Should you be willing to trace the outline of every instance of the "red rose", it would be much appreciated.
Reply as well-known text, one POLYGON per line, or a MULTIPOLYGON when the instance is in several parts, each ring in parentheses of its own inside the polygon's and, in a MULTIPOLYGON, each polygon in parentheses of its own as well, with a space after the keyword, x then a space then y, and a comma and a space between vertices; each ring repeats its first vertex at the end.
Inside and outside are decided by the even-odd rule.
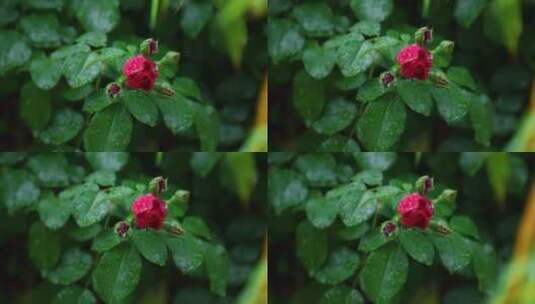
POLYGON ((147 58, 142 55, 137 55, 127 60, 123 67, 123 73, 126 78, 126 86, 133 89, 139 89, 143 90, 148 91, 152 90, 155 84, 156 79, 159 75, 157 66, 154 62, 147 58))
POLYGON ((167 207, 164 201, 158 197, 152 194, 148 194, 140 197, 136 199, 132 206, 132 211, 135 216, 135 221, 138 227, 142 229, 147 228, 152 228, 158 230, 163 226, 164 220, 167 214, 167 207))
POLYGON ((433 206, 430 200, 423 196, 418 193, 412 193, 401 200, 397 208, 399 213, 401 217, 401 224, 407 227, 412 228, 416 227, 422 229, 426 229, 433 215, 434 211, 433 206))
POLYGON ((405 78, 415 78, 423 80, 427 80, 432 64, 432 54, 426 49, 416 44, 413 44, 401 50, 397 56, 397 60, 401 67, 400 74, 405 78))

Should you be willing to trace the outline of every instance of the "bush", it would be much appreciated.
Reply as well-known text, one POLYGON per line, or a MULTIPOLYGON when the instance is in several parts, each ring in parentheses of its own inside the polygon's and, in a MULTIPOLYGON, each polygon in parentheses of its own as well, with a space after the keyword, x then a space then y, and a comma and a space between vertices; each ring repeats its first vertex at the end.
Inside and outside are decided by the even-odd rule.
POLYGON ((533 158, 529 155, 472 152, 459 154, 447 153, 430 154, 362 153, 328 153, 294 154, 281 152, 269 154, 268 184, 270 247, 270 283, 269 298, 272 303, 418 303, 426 301, 437 303, 484 303, 498 295, 496 288, 499 274, 506 274, 504 265, 511 259, 512 243, 522 210, 528 183, 532 176, 533 158), (423 216, 419 211, 408 215, 398 210, 400 202, 410 194, 418 192, 433 201, 434 212, 428 227, 405 217, 423 216))
MULTIPOLYGON (((265 68, 265 44, 262 28, 266 2, 262 0, 241 4, 236 1, 213 1, 70 0, 36 1, 32 0, 3 0, 0 15, 0 38, 3 42, 0 48, 0 97, 3 101, 0 130, 3 149, 36 149, 106 151, 141 150, 157 151, 174 149, 179 146, 186 150, 238 150, 254 131, 256 104, 265 68), (126 87, 122 69, 127 59, 142 53, 157 63, 160 71, 155 88, 147 92, 126 87), (159 41, 159 51, 151 56, 139 45, 150 36, 159 41), (122 87, 119 97, 109 98, 105 88, 113 81, 122 87)), ((267 139, 260 137, 260 146, 265 145, 267 139)))
POLYGON ((267 31, 270 62, 270 96, 273 101, 270 110, 271 145, 275 150, 326 151, 424 151, 531 150, 528 137, 533 131, 528 122, 520 125, 523 111, 527 116, 529 87, 535 67, 535 41, 533 34, 533 3, 528 1, 402 1, 380 0, 308 1, 275 0, 270 2, 267 31), (396 55, 404 48, 417 42, 432 53, 433 63, 429 78, 411 79, 401 75, 396 55), (429 42, 416 39, 415 34, 422 25, 433 31, 429 42), (386 86, 381 80, 387 71, 395 80, 386 86))
POLYGON ((0 155, 0 249, 5 262, 1 266, 0 281, 4 287, 0 295, 0 301, 8 303, 32 302, 49 303, 97 303, 97 298, 106 303, 250 303, 250 299, 266 292, 256 282, 267 282, 266 261, 263 257, 264 220, 262 216, 265 199, 265 156, 245 153, 224 154, 220 153, 107 153, 40 153, 36 154, 4 153, 0 155), (131 209, 133 200, 152 191, 168 202, 168 212, 162 229, 140 229, 131 209), (168 179, 167 191, 158 194, 154 183, 148 183, 154 176, 163 176, 168 179), (237 172, 248 173, 241 177, 237 172))

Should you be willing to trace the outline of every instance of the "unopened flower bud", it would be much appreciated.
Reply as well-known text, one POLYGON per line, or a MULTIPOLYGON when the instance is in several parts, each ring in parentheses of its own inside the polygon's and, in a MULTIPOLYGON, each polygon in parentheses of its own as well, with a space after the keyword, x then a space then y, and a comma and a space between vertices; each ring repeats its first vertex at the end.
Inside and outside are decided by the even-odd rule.
POLYGON ((164 95, 169 96, 173 96, 175 93, 174 89, 171 86, 168 82, 160 82, 156 84, 156 90, 164 95))
POLYGON ((130 227, 127 222, 123 221, 120 221, 116 226, 116 232, 119 237, 124 238, 125 238, 126 235, 130 227))
POLYGON ((382 224, 381 230, 384 236, 387 238, 395 234, 397 230, 397 226, 392 221, 388 221, 382 224))
POLYGON ((385 87, 389 87, 393 83, 395 79, 394 75, 390 72, 385 72, 380 75, 380 80, 384 86, 385 87))
POLYGON ((433 178, 432 178, 428 176, 421 176, 416 182, 415 186, 417 191, 423 195, 425 195, 429 193, 429 192, 432 188, 434 183, 433 178))
POLYGON ((158 41, 152 38, 149 38, 142 42, 140 46, 142 53, 148 56, 155 54, 158 52, 158 41))
POLYGON ((160 64, 172 64, 176 65, 179 63, 180 57, 180 53, 172 51, 170 51, 165 54, 165 56, 157 63, 160 64))
POLYGON ((190 192, 185 190, 179 190, 175 192, 175 193, 168 201, 169 204, 184 204, 189 202, 190 194, 190 192))
POLYGON ((184 233, 184 229, 183 229, 181 224, 176 220, 174 219, 169 219, 171 220, 166 220, 164 224, 164 229, 173 235, 177 236, 182 234, 184 233))
POLYGON ((110 99, 113 99, 119 96, 121 92, 121 88, 120 85, 114 82, 107 85, 106 90, 107 94, 110 99))
POLYGON ((454 48, 454 42, 446 40, 440 43, 432 52, 435 62, 434 66, 437 67, 446 67, 449 65, 451 61, 454 48))
POLYGON ((439 196, 439 197, 434 200, 434 204, 452 204, 455 202, 457 195, 457 191, 455 190, 449 189, 445 189, 439 196))
POLYGON ((167 179, 164 179, 164 178, 160 176, 153 179, 149 182, 149 191, 154 194, 158 196, 167 190, 167 179))
POLYGON ((432 29, 430 29, 427 27, 423 27, 419 29, 418 29, 415 34, 415 40, 418 45, 424 46, 428 45, 431 41, 433 36, 432 31, 432 29))

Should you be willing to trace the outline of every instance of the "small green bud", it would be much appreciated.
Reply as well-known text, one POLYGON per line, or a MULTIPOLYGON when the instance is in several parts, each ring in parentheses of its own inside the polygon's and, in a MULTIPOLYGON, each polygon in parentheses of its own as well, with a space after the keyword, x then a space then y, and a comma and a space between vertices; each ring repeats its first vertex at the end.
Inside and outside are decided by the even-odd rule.
POLYGON ((164 223, 164 229, 170 233, 171 234, 176 236, 180 235, 184 233, 184 230, 182 226, 177 220, 173 219, 166 219, 166 221, 164 223))
POLYGON ((160 65, 164 65, 168 64, 173 65, 178 65, 178 64, 180 60, 180 53, 172 51, 170 51, 165 54, 165 56, 157 63, 160 65))
POLYGON ((156 90, 164 95, 168 96, 172 96, 176 93, 175 92, 171 85, 167 82, 157 82, 156 85, 156 90))
POLYGON ((457 196, 457 190, 447 189, 440 194, 438 198, 437 198, 432 202, 435 204, 454 204, 457 196))
POLYGON ((444 73, 440 71, 434 70, 429 75, 429 80, 438 86, 444 87, 448 85, 449 83, 449 81, 447 77, 444 73))
POLYGON ((432 230, 442 235, 449 235, 452 231, 448 224, 445 220, 439 219, 441 220, 433 220, 430 222, 430 226, 432 230))
POLYGON ((190 192, 185 190, 177 190, 175 193, 168 201, 169 204, 187 204, 189 201, 190 196, 190 192))
POLYGON ((454 48, 454 42, 446 40, 440 43, 432 52, 433 58, 433 66, 436 67, 447 67, 450 63, 451 61, 454 48))

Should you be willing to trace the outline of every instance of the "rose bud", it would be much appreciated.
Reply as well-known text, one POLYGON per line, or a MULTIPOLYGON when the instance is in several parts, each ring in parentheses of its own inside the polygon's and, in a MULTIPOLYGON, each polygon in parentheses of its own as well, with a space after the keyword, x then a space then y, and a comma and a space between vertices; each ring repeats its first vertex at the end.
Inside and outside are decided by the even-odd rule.
POLYGON ((425 46, 427 45, 431 42, 432 38, 432 30, 426 27, 421 27, 423 28, 418 29, 415 34, 415 40, 418 45, 425 46))
POLYGON ((428 176, 421 176, 416 182, 415 186, 417 191, 423 195, 426 195, 432 189, 434 181, 432 180, 434 179, 428 176))
POLYGON ((148 56, 152 55, 157 53, 159 49, 158 46, 158 41, 152 38, 150 38, 143 41, 140 46, 142 53, 148 56))
POLYGON ((110 99, 113 99, 119 96, 121 92, 121 88, 119 84, 115 83, 110 83, 106 88, 106 90, 107 94, 110 99))
POLYGON ((137 55, 127 60, 123 67, 123 74, 126 78, 126 86, 133 89, 140 89, 145 91, 149 91, 153 89, 157 78, 158 78, 159 74, 157 66, 153 61, 147 58, 142 55, 137 55))
POLYGON ((415 228, 426 229, 433 215, 434 211, 433 206, 430 200, 418 193, 412 193, 401 200, 399 204, 397 209, 400 215, 401 219, 401 224, 406 227, 411 228, 415 228))
POLYGON ((393 222, 389 221, 383 224, 381 230, 382 231, 384 236, 388 238, 389 237, 393 235, 396 232, 397 228, 397 227, 393 222))
POLYGON ((386 73, 382 73, 380 77, 380 81, 381 81, 384 87, 389 87, 393 83, 395 79, 393 74, 390 72, 384 72, 386 73))
POLYGON ((429 74, 433 61, 432 55, 427 49, 423 48, 416 44, 413 44, 406 47, 399 52, 397 56, 397 61, 400 66, 400 73, 404 78, 426 80, 429 76, 429 74))
POLYGON ((116 233, 117 233, 119 237, 124 238, 126 235, 130 227, 129 226, 125 221, 120 221, 116 226, 116 233))
POLYGON ((132 211, 135 217, 135 222, 138 228, 144 229, 151 228, 157 230, 161 229, 163 225, 165 218, 167 214, 167 207, 164 201, 158 197, 152 194, 146 194, 136 199, 132 206, 132 211))
POLYGON ((157 177, 151 180, 149 184, 149 191, 154 194, 157 195, 159 195, 167 190, 167 180, 160 176, 161 177, 157 177))

